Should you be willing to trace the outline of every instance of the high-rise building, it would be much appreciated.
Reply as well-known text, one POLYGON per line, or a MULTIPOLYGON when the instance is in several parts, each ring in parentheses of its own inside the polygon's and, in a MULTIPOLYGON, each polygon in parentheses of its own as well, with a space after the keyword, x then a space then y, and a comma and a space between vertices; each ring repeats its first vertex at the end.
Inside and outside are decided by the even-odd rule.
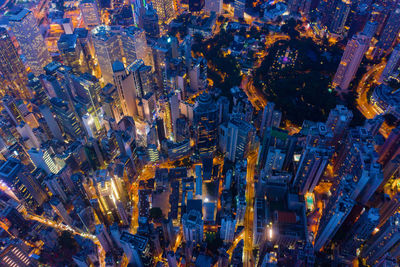
POLYGON ((76 34, 62 34, 59 39, 57 44, 64 64, 72 68, 73 73, 81 72, 83 73, 88 71, 88 67, 81 47, 78 41, 76 34))
POLYGON ((384 166, 393 158, 398 154, 400 153, 400 150, 398 145, 400 141, 400 127, 396 127, 398 128, 393 129, 388 137, 385 141, 383 145, 380 147, 378 151, 380 156, 379 158, 379 162, 384 166))
POLYGON ((175 11, 174 3, 173 0, 155 0, 153 3, 154 7, 157 12, 159 20, 165 23, 172 18, 173 18, 175 11))
POLYGON ((6 29, 0 26, 0 72, 5 80, 13 84, 13 86, 16 91, 14 92, 8 92, 26 98, 30 98, 30 93, 26 87, 26 72, 25 68, 11 39, 6 29))
POLYGON ((72 219, 65 208, 63 204, 58 198, 54 197, 52 197, 49 202, 51 206, 58 216, 60 216, 64 222, 65 223, 68 225, 72 225, 73 221, 72 219))
POLYGON ((374 56, 375 58, 379 58, 386 53, 390 51, 390 50, 394 44, 400 31, 400 24, 397 22, 400 21, 400 7, 398 6, 392 10, 385 26, 382 33, 376 46, 376 51, 375 49, 374 56))
POLYGON ((135 89, 135 85, 132 73, 127 72, 122 62, 116 60, 113 64, 114 80, 118 93, 123 112, 125 116, 129 116, 133 117, 138 115, 136 99, 137 97, 137 93, 135 89))
POLYGON ((19 200, 23 201, 29 208, 36 208, 42 205, 46 201, 47 197, 45 193, 42 189, 39 183, 25 169, 23 164, 18 160, 14 158, 10 158, 0 166, 0 179, 10 187, 15 194, 19 200))
POLYGON ((216 148, 217 131, 218 111, 217 107, 215 103, 210 94, 204 93, 199 96, 197 101, 198 105, 194 110, 194 125, 196 129, 197 144, 197 148, 201 156, 207 156, 212 155, 216 148))
POLYGON ((337 182, 341 183, 345 180, 351 179, 350 183, 356 187, 349 194, 352 200, 358 200, 360 203, 365 204, 377 189, 383 180, 383 176, 381 166, 377 161, 378 160, 378 156, 374 149, 373 145, 360 142, 355 142, 349 149, 343 162, 337 172, 338 178, 332 187, 331 192, 338 188, 337 182))
POLYGON ((234 17, 239 19, 242 18, 242 19, 244 18, 245 6, 245 0, 235 0, 234 3, 234 17))
POLYGON ((299 193, 304 195, 308 192, 313 192, 314 188, 318 184, 320 179, 324 173, 329 162, 333 154, 333 150, 327 147, 308 147, 303 151, 293 182, 293 186, 299 188, 299 193))
POLYGON ((384 82, 385 81, 389 78, 391 74, 399 69, 400 63, 400 45, 397 45, 392 52, 386 65, 379 79, 380 82, 384 82))
POLYGON ((83 0, 82 2, 81 0, 79 7, 81 11, 82 17, 86 28, 91 29, 101 24, 101 20, 99 10, 98 12, 97 2, 94 0, 83 0))
POLYGON ((113 73, 112 64, 116 61, 122 61, 122 52, 120 43, 120 39, 118 35, 119 29, 115 33, 115 29, 105 25, 101 25, 96 27, 91 31, 91 35, 93 40, 95 51, 98 63, 101 73, 104 84, 110 83, 114 83, 113 77, 113 73))
POLYGON ((326 127, 332 131, 333 135, 333 143, 340 141, 348 127, 353 117, 353 115, 351 111, 344 106, 342 105, 338 105, 335 107, 336 108, 331 110, 327 119, 326 123, 326 127))
POLYGON ((277 110, 273 109, 275 108, 275 104, 272 102, 268 102, 264 109, 260 128, 260 136, 263 137, 265 129, 268 127, 274 127, 279 128, 281 120, 282 114, 282 113, 277 110))
POLYGON ((354 77, 359 67, 364 55, 367 50, 369 46, 370 39, 364 35, 359 34, 353 36, 351 40, 349 40, 347 44, 336 73, 333 80, 332 85, 338 91, 346 91, 349 87, 350 83, 354 77))
POLYGON ((48 51, 43 37, 40 32, 36 19, 33 13, 27 9, 22 9, 16 14, 15 14, 9 18, 9 22, 13 32, 17 40, 26 59, 26 62, 31 71, 36 75, 44 73, 43 68, 52 61, 49 51, 48 51))
POLYGON ((200 212, 194 209, 193 209, 188 212, 182 216, 182 223, 183 235, 186 242, 192 242, 201 243, 203 239, 203 223, 202 216, 200 212))
POLYGON ((15 126, 19 125, 24 119, 23 116, 18 108, 14 97, 7 95, 5 95, 2 99, 2 105, 7 115, 8 115, 15 126))
POLYGON ((254 126, 247 122, 239 119, 233 119, 226 124, 220 125, 219 130, 219 145, 222 152, 226 153, 226 157, 233 162, 240 159, 246 158, 250 145, 254 142, 255 128, 254 126))
POLYGON ((375 21, 368 21, 365 25, 363 29, 362 34, 366 36, 370 39, 372 39, 374 36, 376 32, 378 27, 378 23, 375 21))
POLYGON ((23 121, 16 127, 17 131, 21 136, 26 146, 26 147, 30 148, 34 147, 39 148, 41 144, 41 142, 39 138, 34 133, 32 129, 29 124, 28 124, 23 121))
POLYGON ((69 106, 67 102, 62 100, 58 98, 52 98, 50 101, 53 109, 52 109, 64 133, 65 133, 72 138, 76 138, 80 136, 81 136, 82 132, 80 122, 74 112, 69 106))
MULTIPOLYGON (((348 195, 349 194, 345 193, 341 194, 332 195, 327 205, 324 210, 320 221, 318 230, 315 241, 314 247, 315 251, 318 251, 326 245, 332 238, 340 227, 351 211, 355 203, 348 195)), ((352 189, 343 183, 344 190, 350 190, 352 189)), ((342 189, 338 190, 342 191, 342 189)))
POLYGON ((373 137, 377 135, 384 121, 385 120, 383 115, 376 115, 375 117, 371 119, 367 119, 365 122, 364 127, 373 137))
POLYGON ((267 220, 266 215, 266 211, 265 202, 264 198, 256 198, 254 201, 254 205, 253 232, 253 246, 259 246, 265 241, 266 235, 266 222, 267 220))
POLYGON ((341 254, 347 258, 347 259, 352 260, 357 256, 357 251, 365 242, 370 236, 373 232, 377 226, 379 222, 379 209, 372 208, 369 210, 364 212, 360 217, 349 230, 341 246, 341 254))
POLYGON ((30 257, 28 252, 25 248, 29 247, 20 240, 13 240, 13 241, 6 245, 0 252, 0 262, 6 266, 30 267, 34 267, 38 266, 38 265, 35 260, 31 257, 30 257))
POLYGON ((334 13, 332 21, 330 26, 330 30, 335 33, 339 34, 343 33, 345 25, 351 9, 351 1, 347 0, 341 0, 337 5, 334 13))
POLYGON ((41 169, 47 173, 48 175, 57 173, 65 166, 57 164, 53 159, 51 155, 51 153, 49 153, 49 149, 37 149, 33 148, 28 151, 29 157, 30 155, 31 160, 36 167, 41 169))
POLYGON ((236 227, 236 220, 230 215, 229 215, 222 218, 221 223, 220 236, 223 241, 229 243, 233 242, 234 238, 235 231, 236 227))
POLYGON ((223 1, 221 0, 205 0, 205 4, 204 9, 206 12, 215 12, 217 14, 221 13, 223 4, 223 1))
POLYGON ((42 105, 38 107, 48 127, 53 138, 54 138, 61 141, 63 140, 63 138, 61 130, 52 113, 50 110, 49 106, 45 105, 42 105))
POLYGON ((33 92, 34 96, 34 100, 33 100, 37 106, 44 105, 45 105, 49 106, 50 102, 49 103, 49 98, 40 80, 33 73, 29 73, 31 74, 28 74, 28 83, 27 85, 29 89, 33 92))
POLYGON ((124 59, 127 66, 131 64, 136 60, 142 60, 146 66, 152 66, 152 58, 149 53, 149 49, 147 45, 145 30, 132 26, 126 28, 122 31, 120 36, 121 40, 124 59))
POLYGON ((378 232, 369 239, 363 248, 361 252, 361 256, 366 259, 367 264, 371 265, 375 264, 377 260, 384 256, 386 252, 387 252, 399 242, 400 242, 400 213, 396 213, 381 227, 378 232))
POLYGON ((143 60, 139 59, 140 60, 136 60, 126 68, 128 71, 133 74, 134 83, 135 85, 136 95, 143 100, 144 96, 149 94, 153 92, 154 87, 151 67, 145 64, 143 60))
POLYGON ((144 13, 143 20, 143 24, 142 26, 146 33, 146 36, 150 38, 155 38, 153 39, 159 38, 160 34, 159 21, 158 17, 157 12, 153 7, 154 6, 150 3, 149 3, 146 8, 145 15, 144 13))

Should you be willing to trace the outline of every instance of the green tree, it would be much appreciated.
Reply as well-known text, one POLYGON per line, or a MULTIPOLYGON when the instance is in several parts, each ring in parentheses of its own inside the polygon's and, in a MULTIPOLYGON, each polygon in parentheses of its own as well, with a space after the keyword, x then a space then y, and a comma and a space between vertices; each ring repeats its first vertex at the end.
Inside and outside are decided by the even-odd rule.
POLYGON ((157 221, 163 218, 164 217, 162 211, 159 207, 155 207, 151 208, 149 212, 150 216, 150 218, 157 221))

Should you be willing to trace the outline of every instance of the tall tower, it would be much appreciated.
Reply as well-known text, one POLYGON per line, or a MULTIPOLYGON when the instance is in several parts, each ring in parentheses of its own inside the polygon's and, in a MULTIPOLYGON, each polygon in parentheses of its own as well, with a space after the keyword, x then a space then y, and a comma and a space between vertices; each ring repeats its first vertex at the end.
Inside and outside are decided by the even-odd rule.
POLYGON ((353 116, 352 112, 342 105, 337 105, 335 108, 330 111, 328 118, 326 122, 326 127, 332 131, 333 135, 333 140, 331 140, 335 143, 340 140, 343 136, 349 125, 353 117, 353 116))
POLYGON ((123 54, 125 61, 126 65, 131 65, 136 59, 143 60, 145 65, 152 66, 152 59, 149 53, 149 48, 147 45, 145 30, 132 26, 129 27, 125 28, 121 34, 121 39, 123 54))
POLYGON ((390 218, 370 240, 368 240, 361 253, 361 256, 367 260, 367 264, 374 265, 380 258, 400 241, 400 213, 396 213, 390 218))
POLYGON ((357 221, 351 228, 348 232, 346 237, 344 241, 341 246, 342 254, 347 258, 351 260, 355 258, 357 251, 360 247, 370 236, 379 223, 379 209, 372 208, 369 210, 364 212, 357 221))
POLYGON ((160 20, 164 23, 165 23, 174 16, 174 12, 175 13, 173 0, 155 0, 153 3, 154 7, 157 12, 159 19, 160 20))
POLYGON ((239 19, 240 18, 244 18, 245 6, 245 0, 235 0, 234 3, 234 17, 239 19))
POLYGON ((349 196, 354 187, 350 184, 351 183, 343 182, 341 186, 335 194, 331 196, 323 212, 316 237, 314 247, 315 251, 318 251, 327 244, 336 233, 340 227, 351 211, 355 203, 349 196))
POLYGON ((117 33, 108 26, 101 25, 94 28, 91 32, 98 64, 100 68, 103 81, 105 84, 110 83, 114 84, 113 77, 113 71, 112 66, 115 61, 122 61, 122 52, 120 43, 120 39, 117 33))
POLYGON ((10 17, 9 22, 11 27, 24 55, 26 59, 27 64, 31 71, 36 75, 44 73, 43 68, 52 61, 49 51, 48 51, 45 43, 43 37, 40 32, 39 27, 34 16, 32 12, 27 9, 22 9, 16 14, 10 17))
POLYGON ((393 157, 400 153, 400 149, 398 145, 400 141, 400 127, 396 127, 398 128, 393 129, 383 145, 379 148, 379 152, 380 158, 379 156, 379 161, 382 165, 386 165, 393 157))
POLYGON ((91 29, 101 24, 100 14, 99 13, 96 1, 94 0, 85 0, 81 1, 79 6, 86 28, 91 29))
POLYGON ((305 194, 308 192, 313 192, 313 190, 318 183, 324 172, 326 168, 333 153, 332 149, 325 147, 320 146, 318 147, 307 147, 303 153, 300 160, 299 164, 293 183, 294 187, 299 187, 299 194, 305 194))
POLYGON ((43 204, 47 197, 45 193, 40 186, 40 184, 28 173, 24 169, 24 165, 18 160, 14 158, 10 158, 0 166, 0 177, 15 193, 19 200, 23 201, 27 206, 31 208, 35 208, 43 204))
POLYGON ((182 216, 182 225, 184 238, 186 242, 194 242, 198 243, 202 242, 203 238, 203 221, 201 217, 201 213, 199 211, 192 209, 187 213, 182 216))
POLYGON ((129 116, 134 117, 138 115, 136 99, 137 97, 137 93, 135 89, 133 75, 132 73, 127 72, 123 64, 119 61, 115 61, 113 64, 114 80, 118 93, 123 112, 125 116, 129 116))
POLYGON ((374 54, 374 58, 379 58, 390 50, 394 44, 398 35, 400 31, 400 7, 396 7, 391 13, 384 28, 380 38, 376 46, 376 50, 374 54))
POLYGON ((59 39, 57 44, 64 64, 72 68, 72 71, 75 73, 81 72, 83 73, 88 71, 88 67, 86 63, 82 49, 78 41, 76 34, 62 34, 59 39))
POLYGON ((359 34, 352 37, 347 44, 336 73, 333 80, 332 86, 338 91, 345 91, 347 90, 359 67, 363 57, 369 46, 370 39, 364 35, 359 34))
POLYGON ((221 0, 205 0, 205 6, 204 8, 206 12, 215 12, 217 14, 221 13, 222 9, 223 1, 221 0))
POLYGON ((348 0, 341 0, 338 4, 335 10, 330 28, 330 30, 338 34, 339 34, 343 33, 344 27, 347 19, 350 12, 351 6, 351 2, 348 0))
POLYGON ((9 93, 26 98, 30 98, 30 93, 26 86, 26 73, 25 68, 20 58, 16 49, 13 44, 11 39, 6 29, 0 26, 0 72, 4 78, 4 79, 13 84, 14 91, 9 93))
POLYGON ((393 72, 397 71, 400 65, 400 44, 396 46, 392 52, 386 65, 380 77, 379 82, 383 82, 386 81, 393 72))
POLYGON ((217 107, 214 101, 209 94, 203 92, 198 98, 198 106, 194 110, 194 125, 196 129, 197 139, 197 147, 201 156, 207 156, 212 155, 216 148, 217 131, 218 111, 217 107))
POLYGON ((146 33, 146 36, 152 38, 159 38, 160 34, 159 21, 158 15, 156 10, 154 9, 152 4, 148 4, 143 19, 143 24, 142 26, 146 33))

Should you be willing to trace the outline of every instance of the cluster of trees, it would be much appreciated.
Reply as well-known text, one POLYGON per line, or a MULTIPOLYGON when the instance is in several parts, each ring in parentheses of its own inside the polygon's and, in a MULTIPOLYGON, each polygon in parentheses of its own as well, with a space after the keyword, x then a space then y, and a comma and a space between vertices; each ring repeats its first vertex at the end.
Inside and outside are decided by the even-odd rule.
POLYGON ((338 53, 338 47, 329 47, 316 44, 312 39, 306 38, 298 38, 298 35, 294 33, 295 21, 284 30, 292 37, 287 41, 280 41, 276 43, 270 48, 269 53, 264 60, 259 68, 255 71, 254 80, 254 85, 266 94, 267 99, 275 103, 278 109, 282 111, 284 118, 289 120, 296 125, 301 125, 304 119, 316 121, 322 121, 326 119, 330 109, 334 108, 339 100, 335 93, 329 90, 330 84, 333 76, 339 63, 341 52, 338 53), (287 49, 298 52, 296 57, 294 66, 280 70, 277 72, 272 70, 272 65, 276 61, 278 56, 287 49))
POLYGON ((224 53, 229 46, 233 41, 236 31, 227 31, 222 28, 218 34, 209 39, 205 39, 201 36, 197 35, 194 36, 194 42, 192 49, 195 54, 205 57, 208 63, 207 75, 213 81, 214 87, 221 88, 223 95, 229 95, 229 91, 232 87, 240 85, 241 81, 241 75, 239 63, 232 55, 224 53))

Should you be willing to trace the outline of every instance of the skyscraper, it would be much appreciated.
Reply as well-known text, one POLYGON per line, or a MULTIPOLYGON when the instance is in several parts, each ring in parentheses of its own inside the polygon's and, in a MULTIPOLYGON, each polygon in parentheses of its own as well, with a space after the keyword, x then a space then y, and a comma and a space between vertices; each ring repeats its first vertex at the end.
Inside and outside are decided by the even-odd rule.
POLYGON ((52 59, 44 41, 43 37, 40 32, 39 27, 37 23, 33 13, 27 9, 21 9, 18 13, 10 17, 9 22, 15 36, 26 59, 26 62, 31 71, 36 75, 38 75, 44 72, 43 68, 50 63, 52 59))
POLYGON ((0 26, 0 72, 4 78, 4 79, 13 84, 14 92, 7 92, 26 98, 30 98, 30 93, 26 86, 26 73, 25 68, 20 58, 16 49, 13 44, 11 39, 6 29, 0 26))
POLYGON ((194 209, 193 209, 188 212, 182 216, 182 223, 183 235, 186 242, 194 242, 198 243, 202 242, 203 238, 203 223, 202 216, 200 212, 194 209))
POLYGON ((276 105, 272 102, 268 102, 264 109, 262 117, 262 120, 260 128, 260 136, 263 137, 265 129, 268 127, 275 127, 279 128, 281 120, 282 113, 277 110, 274 110, 275 106, 276 105))
POLYGON ((194 125, 196 129, 197 144, 197 148, 201 156, 207 156, 212 155, 216 148, 217 131, 218 111, 217 107, 215 103, 210 94, 204 93, 199 96, 197 101, 198 105, 194 110, 194 125))
POLYGON ((249 148, 251 144, 254 140, 255 131, 255 127, 249 123, 245 121, 238 119, 233 119, 226 124, 220 125, 219 130, 219 142, 221 150, 226 153, 227 158, 232 161, 240 160, 246 158, 249 148))
POLYGON ((144 64, 143 60, 139 59, 140 60, 136 60, 131 64, 127 67, 128 72, 132 73, 133 75, 134 82, 135 86, 136 94, 139 98, 143 98, 148 94, 152 93, 153 91, 153 87, 154 87, 152 74, 151 67, 147 65, 144 64))
POLYGON ((389 52, 392 47, 393 46, 400 31, 400 23, 399 25, 400 17, 400 7, 398 6, 392 10, 385 26, 382 33, 376 46, 376 50, 374 52, 374 56, 375 58, 379 58, 386 53, 389 52))
POLYGON ((324 210, 320 221, 318 230, 315 241, 314 247, 315 251, 319 251, 323 247, 330 241, 340 227, 351 211, 355 203, 347 194, 352 191, 352 187, 346 183, 342 183, 342 187, 337 190, 341 192, 331 196, 324 210), (347 191, 349 192, 342 192, 347 191))
POLYGON ((41 205, 46 201, 47 197, 45 193, 42 189, 40 185, 25 169, 23 164, 18 160, 14 158, 10 158, 0 166, 0 179, 10 187, 18 198, 30 208, 35 208, 41 205))
POLYGON ((383 145, 380 147, 378 151, 380 156, 379 158, 379 162, 384 166, 393 158, 398 154, 400 153, 400 149, 399 149, 398 145, 400 141, 400 127, 396 127, 398 128, 393 129, 383 145))
POLYGON ((160 32, 159 23, 157 12, 153 7, 154 6, 150 3, 149 3, 146 8, 145 15, 144 13, 143 20, 143 26, 142 26, 146 33, 146 36, 152 38, 159 38, 160 32))
POLYGON ((100 14, 99 13, 96 1, 94 0, 83 0, 82 2, 81 0, 79 7, 81 11, 82 17, 85 24, 86 28, 91 29, 101 24, 100 14))
POLYGON ((222 9, 223 1, 221 0, 205 0, 205 4, 204 9, 206 12, 214 12, 218 14, 221 13, 222 9))
POLYGON ((116 60, 113 64, 114 80, 118 93, 122 110, 125 116, 129 116, 133 117, 138 115, 136 99, 137 97, 137 93, 134 85, 133 74, 128 72, 125 68, 122 62, 116 60))
POLYGON ((363 248, 361 252, 361 256, 367 260, 367 264, 372 265, 376 263, 380 258, 400 241, 400 213, 396 213, 383 225, 377 233, 370 238, 363 248))
POLYGON ((322 176, 323 175, 333 153, 333 150, 327 147, 320 146, 318 147, 308 147, 304 150, 299 163, 293 182, 293 187, 298 187, 299 193, 304 195, 308 192, 312 192, 322 176))
POLYGON ((245 6, 245 0, 235 0, 234 3, 234 17, 240 19, 240 18, 244 18, 245 6))
POLYGON ((363 57, 369 46, 369 38, 364 35, 359 34, 354 36, 349 40, 347 44, 336 73, 333 80, 332 85, 338 91, 347 91, 347 90, 359 67, 363 57))
POLYGON ((47 173, 48 175, 53 174, 55 174, 59 172, 63 166, 58 165, 53 159, 50 154, 48 149, 37 149, 33 148, 28 151, 28 153, 32 161, 36 167, 41 169, 47 173))
POLYGON ((81 72, 83 73, 88 71, 88 67, 81 47, 78 41, 76 34, 62 34, 59 39, 57 44, 64 64, 72 68, 73 73, 81 72))
POLYGON ((335 33, 339 34, 343 34, 344 27, 351 9, 351 1, 347 0, 342 0, 337 4, 333 17, 333 19, 330 26, 330 30, 335 33))
POLYGON ((147 45, 146 38, 145 30, 132 26, 126 28, 122 31, 120 36, 122 45, 123 54, 125 61, 126 65, 130 65, 136 60, 142 60, 145 65, 152 66, 152 59, 149 53, 149 49, 147 45))
POLYGON ((400 65, 400 45, 397 45, 392 52, 386 65, 379 79, 379 82, 385 82, 390 76, 393 72, 397 71, 400 65))
POLYGON ((344 106, 342 105, 338 105, 333 109, 331 110, 327 119, 326 123, 326 127, 332 131, 333 135, 333 143, 335 143, 339 141, 343 136, 349 125, 353 117, 353 115, 351 111, 344 106))
POLYGON ((58 121, 62 129, 67 135, 73 139, 79 137, 82 133, 81 126, 79 120, 75 114, 74 112, 69 106, 67 102, 62 100, 63 99, 56 98, 52 98, 50 102, 52 106, 54 114, 55 114, 58 121))
POLYGON ((357 256, 357 251, 361 246, 370 236, 379 223, 379 209, 372 208, 369 210, 364 212, 347 233, 346 237, 341 246, 342 254, 348 259, 352 260, 357 256))
POLYGON ((230 215, 223 217, 221 223, 220 236, 223 241, 227 243, 233 242, 234 238, 235 231, 236 227, 236 220, 230 215))
POLYGON ((160 20, 165 23, 174 16, 174 12, 175 13, 173 0, 155 0, 153 3, 154 7, 157 12, 159 20, 160 20))
POLYGON ((102 77, 104 84, 110 83, 114 83, 113 77, 113 73, 112 64, 116 61, 122 61, 122 52, 120 44, 120 39, 118 35, 119 30, 116 31, 109 26, 101 25, 93 29, 91 33, 95 49, 97 59, 101 72, 102 77))

